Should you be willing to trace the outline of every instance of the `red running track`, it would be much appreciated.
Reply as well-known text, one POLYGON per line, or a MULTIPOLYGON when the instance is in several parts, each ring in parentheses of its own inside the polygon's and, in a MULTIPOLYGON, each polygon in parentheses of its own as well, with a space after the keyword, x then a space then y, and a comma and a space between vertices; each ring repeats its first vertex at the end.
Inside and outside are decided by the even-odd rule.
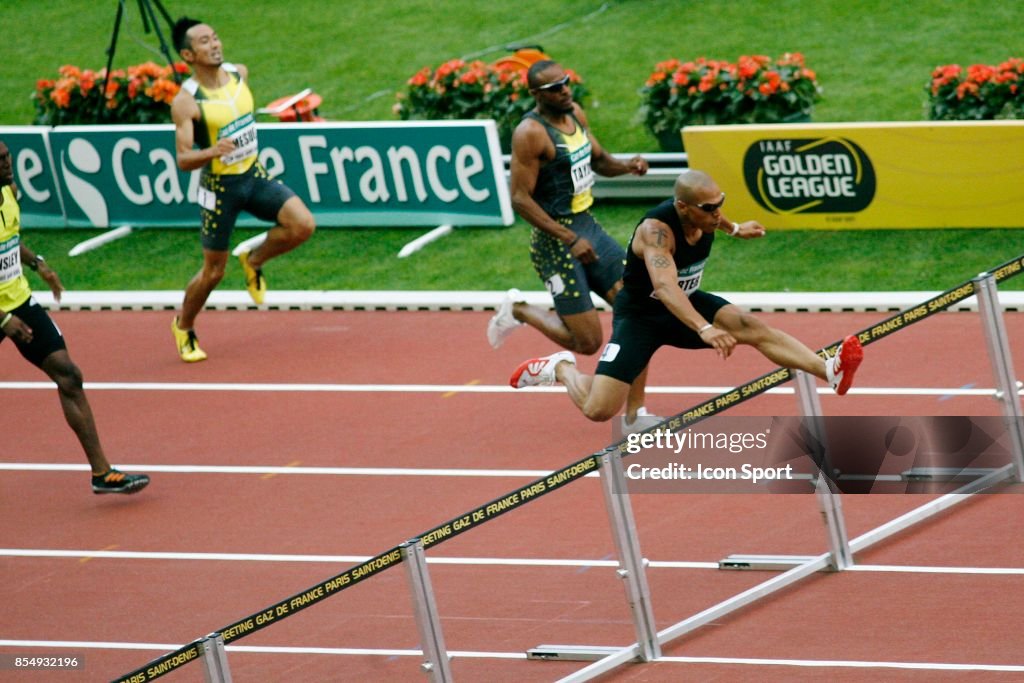
MULTIPOLYGON (((609 443, 610 426, 589 424, 557 393, 392 390, 398 385, 501 386, 520 359, 556 350, 531 329, 517 332, 499 352, 484 341, 485 312, 204 312, 199 327, 210 361, 194 366, 180 363, 173 352, 167 312, 55 313, 90 387, 89 394, 111 461, 141 466, 259 466, 509 470, 554 470, 609 443), (382 384, 375 391, 141 389, 142 383, 382 384)), ((0 616, 0 653, 83 653, 87 668, 52 680, 107 680, 355 565, 355 561, 270 561, 227 559, 229 553, 332 557, 373 555, 531 481, 530 477, 158 472, 146 492, 130 498, 92 496, 83 471, 13 469, 0 476, 0 545, 3 549, 217 554, 220 559, 0 556, 6 594, 0 616), (113 643, 105 648, 3 646, 6 641, 113 643), (132 644, 168 644, 166 649, 129 649, 132 644)), ((670 661, 624 667, 608 678, 616 681, 745 680, 1019 680, 1024 672, 743 663, 744 659, 1024 666, 1024 571, 993 574, 854 571, 818 575, 668 646, 666 657, 737 658, 733 663, 670 661)), ((648 571, 658 628, 665 628, 773 576, 768 573, 657 566, 660 561, 716 562, 729 554, 816 555, 828 549, 814 496, 651 494, 632 496, 642 550, 656 564, 648 571)), ((430 564, 448 650, 516 655, 541 644, 626 646, 636 640, 621 585, 610 566, 517 566, 430 564)), ((234 644, 252 646, 390 649, 396 654, 298 654, 232 651, 229 656, 235 681, 420 680, 418 642, 404 571, 399 566, 234 644)), ((598 480, 586 478, 430 550, 429 558, 539 558, 549 560, 613 560, 614 550, 598 480)), ((1024 568, 1022 505, 1017 495, 984 495, 860 555, 858 565, 1024 568)), ((993 383, 976 313, 941 314, 869 346, 856 387, 991 388, 993 383)), ((85 464, 51 389, 3 387, 0 391, 15 416, 4 430, 4 463, 85 464)), ((752 349, 741 349, 725 363, 708 352, 662 351, 652 365, 652 387, 734 386, 773 369, 752 349)), ((991 397, 948 395, 822 395, 829 415, 998 415, 991 397)), ((579 663, 461 656, 451 662, 456 681, 554 680, 584 666, 579 663)), ((887 315, 802 313, 760 315, 817 349, 887 315)), ((851 539, 927 501, 931 495, 843 496, 851 539)), ((739 405, 734 414, 795 415, 794 396, 772 393, 739 405)), ((7 345, 0 346, 0 382, 37 382, 42 378, 7 345)), ((709 395, 652 393, 647 405, 658 414, 675 414, 709 395)), ((1018 369, 1024 314, 1007 314, 1018 369)), ((164 680, 200 680, 198 665, 189 665, 164 680)), ((2 671, 1 680, 44 680, 35 673, 2 671)))

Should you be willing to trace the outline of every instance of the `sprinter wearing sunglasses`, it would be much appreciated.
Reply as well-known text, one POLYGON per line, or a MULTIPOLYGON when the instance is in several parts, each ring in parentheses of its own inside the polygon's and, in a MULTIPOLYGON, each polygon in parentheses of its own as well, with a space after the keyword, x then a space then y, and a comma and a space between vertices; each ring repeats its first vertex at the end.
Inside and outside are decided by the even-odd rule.
POLYGON ((525 361, 514 372, 509 383, 515 388, 548 385, 561 381, 573 401, 588 419, 602 422, 614 416, 625 401, 631 383, 647 366, 656 349, 666 345, 686 349, 713 349, 723 360, 729 357, 738 343, 752 346, 772 362, 787 368, 802 370, 829 383, 839 396, 847 393, 864 353, 856 336, 846 336, 835 355, 825 360, 792 336, 768 325, 719 296, 699 288, 717 231, 743 240, 762 237, 766 229, 756 221, 733 223, 721 213, 726 195, 706 172, 688 168, 676 179, 673 196, 648 212, 636 228, 628 248, 622 288, 615 300, 612 335, 601 356, 594 376, 578 372, 573 354, 567 351, 525 361))
MULTIPOLYGON (((591 213, 595 176, 645 175, 649 164, 639 155, 623 162, 606 151, 590 129, 584 112, 573 98, 569 73, 556 62, 545 60, 534 63, 528 71, 528 84, 536 104, 517 127, 513 135, 510 175, 511 199, 515 211, 533 227, 529 252, 535 269, 554 301, 554 313, 526 303, 517 289, 510 290, 488 327, 488 341, 497 349, 514 330, 527 323, 567 350, 588 355, 599 352, 603 339, 601 323, 591 297, 591 291, 611 305, 621 287, 625 254, 621 245, 604 230, 591 213)), ((626 406, 627 425, 643 414, 644 376, 640 376, 626 406)))

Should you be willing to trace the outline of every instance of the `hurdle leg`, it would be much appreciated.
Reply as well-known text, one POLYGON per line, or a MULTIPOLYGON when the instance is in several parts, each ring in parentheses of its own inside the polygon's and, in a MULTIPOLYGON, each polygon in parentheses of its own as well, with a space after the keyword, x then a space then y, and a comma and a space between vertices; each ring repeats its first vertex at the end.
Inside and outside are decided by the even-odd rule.
MULTIPOLYGON (((615 447, 609 447, 600 457, 602 485, 619 563, 618 576, 623 580, 628 604, 632 613, 637 643, 627 649, 627 660, 652 661, 661 656, 645 569, 647 563, 640 551, 637 532, 621 463, 621 455, 615 447)), ((610 657, 622 656, 623 649, 616 647, 560 645, 541 645, 527 650, 528 659, 568 661, 603 661, 610 657)))
POLYGON ((997 397, 1000 401, 1010 435, 1012 459, 1016 482, 1024 482, 1024 416, 1022 412, 1017 382, 1013 367, 1009 344, 1001 309, 998 299, 997 286, 994 276, 989 273, 983 273, 973 280, 984 330, 984 335, 997 386, 997 397))
POLYGON ((816 455, 821 463, 816 480, 816 493, 824 520, 831 557, 830 564, 834 570, 842 570, 852 566, 853 562, 842 509, 840 495, 834 488, 831 471, 827 472, 821 468, 831 469, 825 439, 823 414, 814 378, 806 372, 795 370, 796 391, 802 414, 808 422, 809 429, 820 450, 816 455))
POLYGON ((228 665, 226 652, 223 638, 220 633, 211 633, 197 643, 204 675, 205 683, 232 683, 232 677, 228 665))
POLYGON ((618 576, 623 579, 628 602, 632 611, 640 658, 644 661, 651 661, 660 657, 660 647, 657 641, 657 632, 645 570, 646 562, 641 555, 636 527, 622 466, 621 455, 617 449, 611 448, 601 458, 601 479, 620 565, 618 576))
POLYGON ((426 661, 421 666, 433 683, 447 683, 453 680, 431 583, 427 569, 422 542, 417 537, 400 545, 403 562, 406 567, 411 589, 416 620, 426 661))

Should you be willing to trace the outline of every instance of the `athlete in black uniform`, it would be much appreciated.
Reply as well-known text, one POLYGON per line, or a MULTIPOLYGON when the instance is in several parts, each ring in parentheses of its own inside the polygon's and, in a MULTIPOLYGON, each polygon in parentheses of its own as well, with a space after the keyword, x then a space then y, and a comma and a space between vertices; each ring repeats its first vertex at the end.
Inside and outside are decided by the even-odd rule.
POLYGON ((824 360, 792 336, 769 326, 720 297, 700 290, 701 277, 717 231, 721 229, 735 237, 749 239, 765 235, 764 227, 757 222, 732 223, 720 213, 726 196, 708 174, 692 169, 682 172, 675 184, 674 198, 649 211, 638 225, 628 247, 623 286, 615 300, 612 337, 602 353, 595 376, 580 374, 570 351, 525 361, 517 368, 509 383, 516 388, 563 382, 576 406, 591 420, 604 421, 615 415, 625 400, 631 381, 645 368, 656 350, 664 344, 688 349, 713 348, 724 359, 729 357, 737 343, 754 346, 766 357, 784 367, 803 370, 830 383, 840 396, 846 393, 864 354, 855 335, 846 337, 834 357, 824 360))

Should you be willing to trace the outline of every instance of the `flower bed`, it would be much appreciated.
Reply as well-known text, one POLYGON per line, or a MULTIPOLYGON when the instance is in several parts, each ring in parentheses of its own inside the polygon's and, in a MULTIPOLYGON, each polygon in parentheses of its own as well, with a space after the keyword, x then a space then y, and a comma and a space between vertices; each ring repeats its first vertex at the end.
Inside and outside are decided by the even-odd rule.
POLYGON ((711 124, 784 123, 810 120, 814 105, 820 98, 821 89, 812 70, 806 67, 801 53, 787 53, 776 60, 763 55, 742 56, 734 63, 700 58, 688 62, 672 59, 657 64, 641 90, 643 100, 641 111, 646 128, 657 138, 667 152, 682 150, 680 129, 687 125, 711 124))
POLYGON ((61 66, 58 79, 38 80, 33 97, 37 114, 32 123, 39 125, 108 124, 139 124, 162 123, 171 121, 170 104, 180 87, 174 79, 174 72, 185 75, 189 70, 184 63, 176 63, 172 66, 162 66, 149 62, 111 72, 105 93, 101 93, 106 70, 94 71, 69 65, 61 66))
POLYGON ((927 88, 928 96, 928 117, 932 120, 990 120, 998 118, 1024 118, 1024 59, 1012 58, 996 66, 977 64, 964 68, 957 64, 938 66, 933 71, 927 88))
MULTIPOLYGON (((424 67, 407 81, 407 91, 397 93, 393 110, 401 120, 433 120, 492 119, 496 121, 503 151, 509 152, 512 133, 524 114, 534 107, 534 102, 527 85, 526 70, 498 66, 480 61, 467 62, 458 59, 445 62, 436 68, 424 67)), ((576 101, 581 103, 587 92, 578 75, 567 69, 576 101)))

